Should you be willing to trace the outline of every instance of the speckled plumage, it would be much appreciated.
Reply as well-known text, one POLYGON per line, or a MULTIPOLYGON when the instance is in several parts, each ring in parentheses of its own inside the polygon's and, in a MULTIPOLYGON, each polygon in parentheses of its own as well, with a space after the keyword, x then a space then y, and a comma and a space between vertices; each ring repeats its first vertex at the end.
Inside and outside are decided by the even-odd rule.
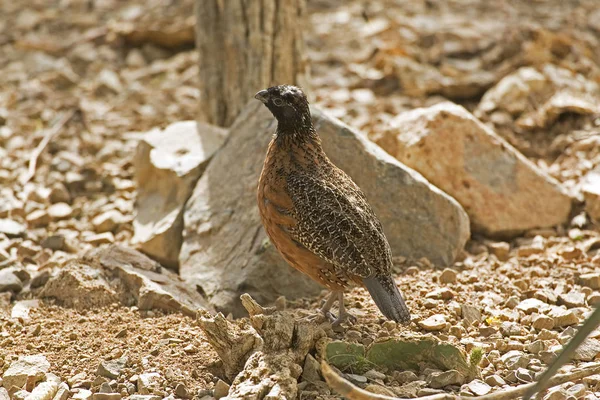
MULTIPOLYGON (((257 94, 278 120, 277 130, 269 146, 259 182, 258 195, 259 211, 268 236, 287 262, 333 291, 339 292, 354 284, 364 285, 369 290, 384 290, 395 301, 394 295, 400 296, 402 309, 401 316, 385 315, 405 323, 409 318, 407 309, 391 277, 392 254, 381 225, 360 188, 341 170, 328 159, 322 148, 320 139, 312 124, 307 100, 301 90, 292 86, 284 85, 270 88, 257 94)), ((387 301, 381 292, 376 296, 371 293, 375 300, 387 301)))

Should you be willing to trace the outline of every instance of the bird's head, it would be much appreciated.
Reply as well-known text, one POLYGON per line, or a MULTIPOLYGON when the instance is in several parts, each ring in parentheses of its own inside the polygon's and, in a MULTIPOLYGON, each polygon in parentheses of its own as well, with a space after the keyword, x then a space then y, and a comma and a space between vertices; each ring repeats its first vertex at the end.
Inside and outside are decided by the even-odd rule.
POLYGON ((308 128, 312 128, 312 124, 308 100, 303 91, 298 87, 290 85, 274 86, 256 93, 255 98, 261 101, 271 112, 278 122, 280 130, 285 129, 285 130, 292 129, 296 131, 308 128))

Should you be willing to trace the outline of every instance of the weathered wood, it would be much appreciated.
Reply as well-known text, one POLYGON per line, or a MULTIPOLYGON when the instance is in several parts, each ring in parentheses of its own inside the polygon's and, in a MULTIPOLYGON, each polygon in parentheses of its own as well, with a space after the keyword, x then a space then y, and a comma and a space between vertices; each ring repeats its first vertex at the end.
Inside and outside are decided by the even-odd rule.
POLYGON ((302 33, 305 10, 305 0, 196 0, 196 42, 200 57, 200 111, 199 120, 221 126, 230 126, 245 104, 258 90, 277 84, 294 84, 306 87, 306 78, 308 65, 303 54, 304 43, 302 33))

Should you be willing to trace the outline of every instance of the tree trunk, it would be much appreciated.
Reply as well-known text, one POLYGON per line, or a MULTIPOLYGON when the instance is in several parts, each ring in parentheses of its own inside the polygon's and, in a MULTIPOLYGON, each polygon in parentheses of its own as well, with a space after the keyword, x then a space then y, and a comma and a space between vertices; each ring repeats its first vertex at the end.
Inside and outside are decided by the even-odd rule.
POLYGON ((200 120, 216 125, 227 127, 232 124, 244 105, 251 99, 257 91, 276 84, 293 84, 305 86, 308 65, 304 57, 304 46, 302 33, 305 10, 305 0, 196 0, 196 42, 200 56, 200 120))

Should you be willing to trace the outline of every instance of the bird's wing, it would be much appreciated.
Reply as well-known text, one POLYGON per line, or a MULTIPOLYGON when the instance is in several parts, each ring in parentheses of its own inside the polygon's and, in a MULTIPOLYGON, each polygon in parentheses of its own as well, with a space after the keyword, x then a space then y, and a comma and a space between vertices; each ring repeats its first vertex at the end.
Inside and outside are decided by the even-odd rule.
POLYGON ((391 266, 391 250, 383 232, 381 224, 369 205, 362 191, 340 170, 336 170, 337 179, 323 179, 305 174, 291 174, 287 180, 288 192, 294 204, 295 216, 298 224, 289 232, 295 240, 326 261, 342 268, 349 273, 362 277, 389 273, 391 266))

